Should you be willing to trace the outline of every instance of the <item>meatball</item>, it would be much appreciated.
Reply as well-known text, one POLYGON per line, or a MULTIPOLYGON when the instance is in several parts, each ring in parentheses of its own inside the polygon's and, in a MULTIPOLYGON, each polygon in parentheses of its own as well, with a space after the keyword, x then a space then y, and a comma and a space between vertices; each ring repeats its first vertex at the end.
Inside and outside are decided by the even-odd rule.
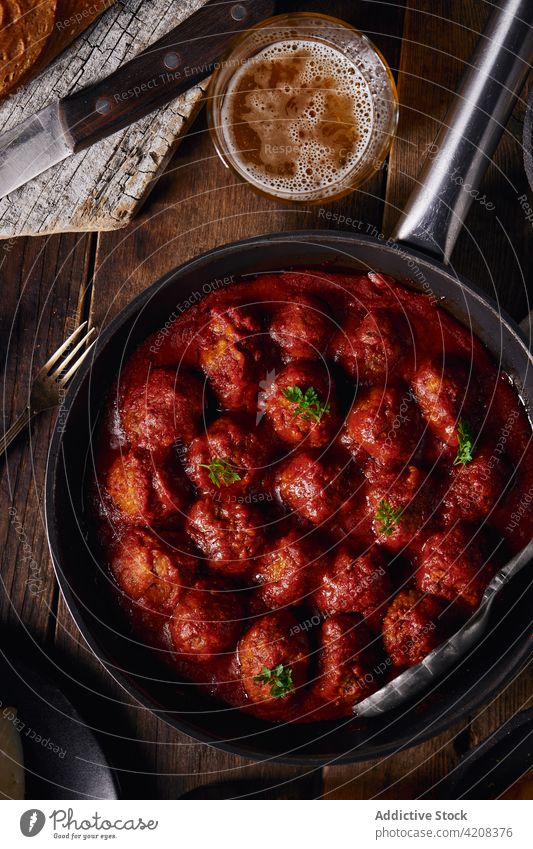
POLYGON ((155 368, 149 372, 144 383, 133 382, 126 387, 121 405, 121 420, 126 437, 133 448, 156 452, 166 451, 180 439, 187 444, 196 434, 203 410, 203 384, 195 375, 169 369, 155 368))
POLYGON ((202 494, 219 494, 223 498, 226 493, 231 497, 248 489, 255 481, 266 462, 266 451, 263 443, 257 435, 255 424, 243 417, 232 415, 223 415, 210 426, 205 434, 194 439, 188 449, 186 471, 202 494))
POLYGON ((197 559, 187 552, 181 539, 176 536, 169 535, 163 539, 141 529, 134 528, 127 531, 113 547, 111 555, 111 570, 120 588, 133 600, 141 606, 157 612, 170 613, 185 590, 191 585, 197 566, 197 559))
POLYGON ((382 308, 369 311, 361 321, 358 315, 350 316, 342 330, 338 331, 333 342, 333 349, 335 358, 353 379, 366 383, 384 383, 398 364, 402 357, 411 347, 411 330, 406 318, 391 310, 382 308))
POLYGON ((458 445, 458 426, 460 418, 470 422, 472 416, 473 398, 472 382, 474 378, 470 375, 467 367, 461 362, 449 363, 445 369, 442 363, 428 361, 420 366, 413 378, 412 385, 418 403, 431 431, 441 440, 455 449, 458 445))
POLYGON ((313 558, 308 545, 296 531, 291 531, 276 542, 271 551, 261 557, 258 570, 255 577, 256 582, 260 585, 258 592, 260 598, 267 607, 274 609, 288 605, 292 605, 304 603, 307 594, 311 587, 311 574, 313 570, 313 558))
POLYGON ((211 311, 209 324, 201 331, 200 346, 200 363, 222 407, 226 409, 255 409, 257 405, 259 370, 261 359, 261 351, 259 343, 261 328, 252 310, 245 306, 225 308, 214 306, 211 311))
POLYGON ((502 458, 483 450, 478 454, 474 453, 473 460, 465 465, 457 465, 453 467, 448 488, 444 496, 444 517, 451 525, 457 521, 474 522, 483 520, 490 516, 511 480, 513 473, 508 463, 502 458))
POLYGON ((281 611, 265 615, 257 620, 241 639, 238 646, 238 656, 243 685, 248 698, 254 702, 272 701, 279 699, 285 702, 293 699, 298 690, 306 684, 308 676, 309 660, 309 644, 306 634, 299 628, 296 618, 287 612, 281 611))
POLYGON ((280 346, 285 361, 319 359, 324 354, 333 331, 334 325, 327 313, 329 308, 317 299, 301 295, 293 301, 283 304, 276 309, 270 327, 270 333, 275 342, 280 346))
POLYGON ((358 396, 348 416, 346 423, 346 434, 343 440, 355 457, 359 457, 361 447, 373 458, 384 465, 403 464, 411 459, 419 444, 422 432, 420 415, 409 390, 405 388, 380 386, 372 388, 358 396))
POLYGON ((290 445, 296 445, 305 440, 307 447, 316 448, 324 447, 332 440, 338 425, 336 395, 335 387, 327 370, 323 365, 301 362, 289 364, 276 376, 266 391, 264 401, 267 416, 279 438, 290 445))
POLYGON ((320 585, 314 595, 314 600, 320 612, 329 615, 341 613, 359 613, 374 630, 380 630, 392 589, 385 561, 375 545, 369 551, 357 556, 350 547, 343 545, 336 554, 333 564, 322 573, 320 585))
POLYGON ((432 513, 435 494, 432 479, 414 465, 407 466, 398 473, 383 471, 369 463, 364 472, 371 475, 371 482, 367 494, 367 501, 373 515, 372 525, 377 542, 389 550, 397 552, 410 545, 418 534, 428 523, 432 513))
POLYGON ((141 521, 148 516, 151 497, 151 484, 150 477, 144 464, 135 454, 127 452, 117 457, 111 465, 107 473, 105 481, 105 489, 113 503, 123 515, 124 519, 132 522, 141 521))
POLYGON ((485 558, 483 541, 473 529, 456 526, 451 530, 434 534, 428 538, 421 549, 416 577, 417 586, 424 592, 452 602, 456 602, 458 607, 468 612, 477 608, 488 583, 494 574, 494 567, 485 558))
POLYGON ((354 705, 368 696, 378 688, 372 671, 375 666, 372 647, 372 636, 356 616, 341 614, 327 619, 321 627, 319 664, 317 690, 322 698, 329 703, 349 709, 354 705))
POLYGON ((278 487, 281 498, 288 507, 315 525, 325 522, 338 510, 345 496, 342 477, 343 466, 337 461, 325 461, 318 459, 314 452, 302 451, 282 467, 278 473, 278 487))
POLYGON ((183 596, 174 610, 173 616, 170 622, 170 634, 176 652, 186 660, 193 662, 211 661, 224 654, 231 653, 235 647, 244 625, 244 607, 237 594, 230 592, 223 588, 214 588, 203 582, 198 582, 193 589, 188 590, 183 596))
POLYGON ((252 507, 242 503, 227 503, 206 497, 195 502, 190 510, 187 524, 188 532, 198 547, 209 560, 211 569, 228 574, 246 574, 254 564, 254 560, 263 541, 262 518, 252 507))
POLYGON ((440 644, 443 633, 442 616, 444 608, 442 603, 434 597, 421 595, 417 590, 401 590, 394 599, 385 616, 382 634, 384 646, 393 664, 398 667, 407 667, 415 665, 420 662, 440 644))
POLYGON ((153 467, 151 458, 144 458, 132 452, 125 452, 115 459, 106 474, 104 487, 115 508, 119 510, 123 521, 131 524, 156 523, 165 521, 180 512, 189 500, 183 472, 177 465, 171 473, 170 468, 163 465, 157 469, 153 467))

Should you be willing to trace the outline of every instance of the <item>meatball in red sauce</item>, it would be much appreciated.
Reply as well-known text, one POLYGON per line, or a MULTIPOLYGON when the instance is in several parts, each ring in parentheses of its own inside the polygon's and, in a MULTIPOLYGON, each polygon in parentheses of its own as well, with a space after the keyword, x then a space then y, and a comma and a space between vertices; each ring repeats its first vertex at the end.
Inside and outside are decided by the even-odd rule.
POLYGON ((383 625, 382 637, 385 648, 393 664, 398 667, 407 667, 415 665, 420 662, 439 645, 443 637, 442 618, 444 607, 441 601, 431 596, 422 596, 418 590, 401 590, 393 601, 386 614, 383 625))
POLYGON ((385 308, 380 308, 368 312, 362 320, 356 315, 351 315, 342 329, 336 334, 332 344, 335 357, 348 374, 355 380, 365 383, 387 383, 402 358, 411 351, 412 344, 409 324, 404 315, 385 308))
POLYGON ((243 605, 237 593, 229 592, 225 587, 215 588, 204 582, 198 582, 195 587, 185 593, 175 608, 170 624, 170 633, 175 650, 185 660, 191 662, 206 662, 218 659, 223 655, 233 651, 245 624, 244 617, 245 613, 243 605))
POLYGON ((264 441, 259 437, 255 423, 251 418, 229 414, 218 417, 205 433, 193 440, 188 449, 186 471, 201 494, 221 495, 222 499, 226 495, 231 497, 250 488, 260 475, 267 461, 267 454, 264 441))
POLYGON ((122 515, 124 520, 133 523, 146 518, 154 518, 150 515, 151 485, 150 477, 144 463, 132 452, 126 452, 115 458, 105 477, 104 489, 114 505, 122 515))
POLYGON ((342 614, 331 617, 324 622, 321 629, 317 690, 326 702, 349 708, 367 697, 378 688, 373 671, 375 667, 373 644, 374 638, 356 616, 342 614))
POLYGON ((443 515, 446 522, 451 524, 458 521, 475 522, 490 518, 499 501, 513 477, 512 469, 506 460, 485 449, 476 454, 475 449, 473 459, 466 464, 459 464, 452 467, 447 483, 447 489, 443 498, 443 515))
POLYGON ((332 320, 328 315, 328 307, 315 298, 301 295, 278 306, 275 311, 270 326, 270 333, 275 342, 280 346, 284 360, 288 362, 295 360, 313 360, 322 358, 333 332, 335 326, 332 320))
POLYGON ((245 306, 228 308, 216 307, 211 311, 209 324, 201 330, 200 349, 200 365, 207 376, 222 408, 256 410, 258 395, 262 354, 261 345, 261 326, 252 309, 245 306))
POLYGON ((263 541, 263 532, 262 528, 264 521, 259 513, 247 504, 239 503, 228 503, 207 497, 195 501, 188 515, 187 528, 189 534, 197 546, 210 561, 210 568, 225 574, 244 575, 254 566, 254 559, 258 553, 263 541))
POLYGON ((494 567, 486 558, 484 553, 486 549, 482 536, 471 527, 457 526, 449 530, 434 534, 427 539, 421 549, 416 577, 416 583, 422 591, 456 604, 460 608, 470 611, 477 609, 484 592, 494 573, 494 567))
POLYGON ((283 465, 278 474, 278 484, 280 496, 287 507, 315 525, 319 525, 325 522, 338 510, 347 494, 344 487, 342 475, 344 466, 340 461, 324 461, 311 451, 301 451, 289 462, 283 465))
POLYGON ((442 441, 455 449, 458 445, 458 427, 461 419, 470 423, 474 413, 474 403, 476 390, 473 384, 475 379, 463 362, 448 362, 444 367, 442 363, 426 361, 416 372, 412 380, 412 384, 416 399, 431 431, 442 441))
POLYGON ((380 386, 372 388, 358 396, 348 416, 343 441, 356 458, 360 457, 360 448, 383 465, 405 464, 412 458, 420 443, 422 432, 420 414, 407 386, 391 387, 380 386))
POLYGON ((313 585, 314 560, 309 543, 295 531, 290 531, 287 535, 283 536, 274 543, 272 550, 263 555, 260 559, 255 579, 259 585, 258 592, 259 597, 267 607, 274 609, 290 605, 305 604, 308 600, 307 596, 313 585))
POLYGON ((249 699, 256 703, 278 701, 283 704, 292 699, 307 682, 310 658, 310 649, 307 636, 299 627, 296 618, 290 613, 282 611, 265 615, 256 621, 240 640, 238 648, 238 656, 243 686, 249 699))
POLYGON ((152 452, 163 452, 172 447, 179 439, 186 444, 196 435, 202 417, 204 388, 201 380, 191 373, 180 370, 153 368, 148 374, 145 381, 135 381, 126 386, 121 405, 121 420, 125 435, 132 447, 152 452))
POLYGON ((337 392, 328 369, 322 364, 300 362, 289 364, 279 373, 268 387, 264 399, 266 414, 278 437, 284 442, 290 445, 305 443, 306 447, 319 448, 326 446, 331 442, 338 428, 337 403, 337 392))
POLYGON ((126 524, 156 524, 166 521, 179 514, 187 504, 189 497, 184 474, 176 463, 172 473, 169 468, 162 467, 154 468, 151 457, 142 458, 132 452, 124 452, 115 458, 105 476, 104 489, 121 518, 126 524))
POLYGON ((337 552, 332 565, 322 572, 320 584, 314 595, 314 600, 320 612, 327 615, 342 613, 358 613, 364 618, 369 626, 379 631, 392 591, 392 587, 385 560, 375 545, 367 552, 357 555, 350 546, 342 545, 337 552))
POLYGON ((185 590, 191 586, 197 567, 197 560, 185 550, 184 542, 180 537, 169 535, 164 539, 140 528, 133 528, 122 535, 113 546, 110 563, 112 572, 119 586, 127 596, 141 605, 156 612, 170 613, 185 590))
POLYGON ((364 470, 371 477, 367 493, 367 501, 373 515, 372 524, 377 543, 388 549, 397 552, 409 546, 418 534, 426 528, 431 518, 435 495, 435 491, 432 479, 428 474, 412 464, 407 466, 397 473, 381 470, 378 466, 370 464, 364 470))

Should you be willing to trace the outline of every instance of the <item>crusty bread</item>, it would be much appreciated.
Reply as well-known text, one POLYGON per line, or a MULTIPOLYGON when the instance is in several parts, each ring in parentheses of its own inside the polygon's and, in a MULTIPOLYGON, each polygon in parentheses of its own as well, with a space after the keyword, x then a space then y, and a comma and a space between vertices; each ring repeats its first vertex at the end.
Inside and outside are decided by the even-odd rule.
POLYGON ((39 72, 45 67, 101 14, 116 0, 0 0, 0 98, 4 97, 20 84, 26 81, 39 72))

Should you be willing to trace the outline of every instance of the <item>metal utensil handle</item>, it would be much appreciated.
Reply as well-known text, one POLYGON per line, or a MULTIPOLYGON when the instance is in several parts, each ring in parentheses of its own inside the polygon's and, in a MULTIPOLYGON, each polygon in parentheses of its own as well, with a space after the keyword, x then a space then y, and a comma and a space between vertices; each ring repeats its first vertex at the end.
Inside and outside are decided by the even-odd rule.
POLYGON ((494 11, 480 40, 453 104, 435 141, 429 151, 416 188, 411 195, 402 216, 393 234, 394 239, 448 262, 477 187, 490 161, 533 60, 533 0, 507 0, 494 11))
POLYGON ((0 438, 0 458, 5 453, 10 445, 23 429, 28 425, 31 420, 33 415, 28 405, 14 423, 8 430, 3 437, 0 438))

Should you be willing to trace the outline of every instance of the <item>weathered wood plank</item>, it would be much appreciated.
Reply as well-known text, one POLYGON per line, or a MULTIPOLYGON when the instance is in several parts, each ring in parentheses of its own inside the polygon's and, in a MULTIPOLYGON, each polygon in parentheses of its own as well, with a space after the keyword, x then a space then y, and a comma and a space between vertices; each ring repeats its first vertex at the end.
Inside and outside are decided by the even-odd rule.
POLYGON ((424 798, 433 798, 435 793, 432 785, 458 761, 455 741, 462 728, 456 728, 446 734, 403 752, 399 752, 375 761, 343 766, 327 767, 324 771, 323 798, 327 800, 346 799, 416 799, 424 794, 424 798))
MULTIPOLYGON (((180 137, 186 130, 201 104, 203 90, 197 85, 167 105, 122 131, 57 165, 0 201, 0 238, 71 231, 105 230, 120 227, 133 217, 174 152, 180 137)), ((112 7, 43 73, 0 105, 0 132, 10 129, 54 100, 109 74, 204 4, 204 0, 126 0, 112 7)))

